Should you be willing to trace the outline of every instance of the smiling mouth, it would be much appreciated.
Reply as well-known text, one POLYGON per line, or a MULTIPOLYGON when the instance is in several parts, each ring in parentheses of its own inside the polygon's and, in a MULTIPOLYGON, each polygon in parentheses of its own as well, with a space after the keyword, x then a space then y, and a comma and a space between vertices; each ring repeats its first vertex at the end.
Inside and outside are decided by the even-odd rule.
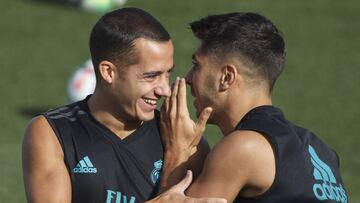
POLYGON ((157 104, 157 100, 153 99, 146 98, 148 99, 143 98, 144 102, 150 105, 152 105, 156 106, 157 104))

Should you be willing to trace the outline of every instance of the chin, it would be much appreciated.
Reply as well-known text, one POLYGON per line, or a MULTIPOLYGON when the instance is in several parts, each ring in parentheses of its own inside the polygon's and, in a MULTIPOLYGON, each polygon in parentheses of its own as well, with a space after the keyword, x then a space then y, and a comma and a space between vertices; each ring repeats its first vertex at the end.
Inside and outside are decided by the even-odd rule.
POLYGON ((139 120, 144 121, 149 121, 153 119, 154 119, 155 113, 154 111, 150 112, 143 112, 138 115, 139 120))

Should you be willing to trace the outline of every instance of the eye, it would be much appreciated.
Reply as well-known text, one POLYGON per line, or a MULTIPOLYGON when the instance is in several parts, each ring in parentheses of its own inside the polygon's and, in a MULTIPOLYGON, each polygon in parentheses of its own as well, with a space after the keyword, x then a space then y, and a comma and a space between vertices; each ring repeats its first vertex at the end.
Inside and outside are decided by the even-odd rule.
POLYGON ((155 72, 151 72, 147 73, 144 73, 142 78, 143 78, 144 81, 152 82, 156 80, 159 75, 159 73, 155 72))
POLYGON ((150 82, 151 82, 155 81, 158 76, 159 75, 153 74, 148 75, 144 76, 144 80, 150 82))
POLYGON ((155 74, 149 74, 151 75, 146 75, 145 78, 155 78, 159 75, 155 74))
POLYGON ((194 68, 198 67, 198 63, 196 61, 192 61, 192 68, 194 68))

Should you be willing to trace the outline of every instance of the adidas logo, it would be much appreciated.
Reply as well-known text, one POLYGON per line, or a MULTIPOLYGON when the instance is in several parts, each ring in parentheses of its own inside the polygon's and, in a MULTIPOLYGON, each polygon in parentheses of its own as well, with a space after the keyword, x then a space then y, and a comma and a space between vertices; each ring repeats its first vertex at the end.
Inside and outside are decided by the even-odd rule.
POLYGON ((337 184, 337 182, 333 173, 330 167, 319 158, 316 152, 313 147, 309 144, 308 150, 310 154, 311 158, 311 161, 314 167, 313 175, 315 180, 321 182, 319 183, 315 183, 313 186, 313 191, 316 198, 322 201, 327 200, 332 200, 337 201, 343 203, 347 203, 347 196, 345 191, 342 185, 341 184, 337 184))
POLYGON ((74 173, 97 173, 97 167, 96 169, 90 160, 88 156, 86 156, 81 160, 79 162, 73 170, 74 173))

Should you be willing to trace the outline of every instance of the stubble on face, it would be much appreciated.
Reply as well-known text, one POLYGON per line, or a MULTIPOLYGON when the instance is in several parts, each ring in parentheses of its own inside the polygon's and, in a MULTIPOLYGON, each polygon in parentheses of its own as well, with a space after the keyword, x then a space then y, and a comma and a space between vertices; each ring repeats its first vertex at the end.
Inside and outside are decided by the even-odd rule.
MULTIPOLYGON (((217 87, 219 78, 218 77, 218 70, 217 63, 214 63, 212 59, 206 54, 202 52, 200 47, 193 56, 193 62, 195 62, 197 67, 193 67, 193 75, 191 83, 189 85, 191 86, 193 95, 195 98, 194 105, 196 109, 196 116, 198 117, 204 108, 209 107, 216 108, 216 102, 218 93, 218 89, 217 87)), ((211 123, 211 116, 208 122, 211 123)))

